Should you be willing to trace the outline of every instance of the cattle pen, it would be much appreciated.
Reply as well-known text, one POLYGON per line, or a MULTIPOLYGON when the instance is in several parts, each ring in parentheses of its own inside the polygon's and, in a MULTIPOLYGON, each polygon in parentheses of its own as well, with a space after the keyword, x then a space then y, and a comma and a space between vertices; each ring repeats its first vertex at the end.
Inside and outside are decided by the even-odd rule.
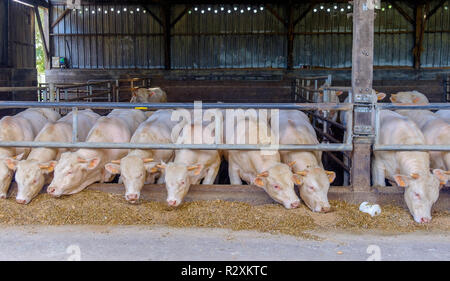
MULTIPOLYGON (((189 221, 196 221, 195 217, 185 213, 187 208, 198 205, 209 211, 225 200, 226 208, 246 208, 243 203, 256 208, 270 208, 280 202, 253 181, 242 184, 232 184, 228 151, 258 151, 270 153, 297 152, 321 153, 321 169, 335 174, 329 185, 328 196, 333 210, 358 205, 365 201, 385 207, 387 212, 409 209, 404 186, 386 176, 385 186, 376 185, 373 173, 375 154, 384 152, 450 153, 450 142, 432 143, 382 144, 382 111, 428 113, 437 116, 437 111, 450 112, 450 1, 368 0, 339 1, 313 0, 279 2, 275 1, 179 0, 156 1, 84 0, 77 1, 55 0, 0 0, 0 117, 13 116, 27 109, 47 108, 64 117, 71 113, 71 138, 64 141, 16 140, 0 135, 0 149, 64 148, 68 150, 87 149, 94 151, 175 151, 220 151, 220 167, 212 184, 193 183, 184 200, 180 213, 189 221), (202 116, 211 109, 214 137, 211 143, 180 143, 171 135, 171 142, 133 142, 131 137, 125 142, 91 141, 81 138, 79 114, 86 108, 103 117, 115 110, 139 110, 149 118, 160 110, 188 110, 197 123, 197 111, 202 116), (239 143, 225 141, 225 115, 231 111, 241 113, 250 120, 253 113, 259 117, 273 114, 268 119, 271 142, 239 143), (283 143, 273 139, 279 112, 288 110, 305 112, 316 142, 310 143, 283 143), (395 102, 393 97, 399 92, 422 93, 427 102, 395 102), (135 101, 140 89, 150 92, 148 101, 135 101), (155 89, 162 91, 168 100, 152 101, 155 89), (38 75, 37 67, 44 68, 38 75)), ((126 187, 121 176, 104 177, 106 163, 102 163, 102 179, 90 184, 81 192, 102 198, 107 195, 124 195, 126 187)), ((166 182, 144 183, 139 197, 143 205, 129 203, 126 207, 162 211, 150 202, 169 202, 166 182)), ((447 159, 439 169, 445 173, 446 181, 440 180, 438 198, 432 207, 439 222, 445 221, 446 232, 450 205, 450 167, 445 167, 447 159)), ((46 183, 37 196, 39 204, 50 201, 46 183)), ((20 160, 21 154, 3 156, 0 152, 0 166, 16 171, 7 164, 8 159, 16 157, 20 160)), ((18 183, 13 178, 6 200, 18 194, 18 183)), ((156 166, 162 179, 167 162, 161 160, 156 166)), ((295 195, 301 197, 301 184, 295 181, 295 195)), ((13 220, 0 214, 0 222, 13 220)), ((120 163, 120 159, 108 159, 108 163, 120 163)), ((103 224, 94 215, 93 224, 103 224)), ((431 175, 435 169, 429 167, 426 172, 431 175)), ((262 230, 256 223, 251 229, 262 230)), ((52 220, 36 219, 33 223, 52 220)), ((312 207, 302 203, 308 212, 312 207)), ((197 222, 187 226, 203 226, 197 222)), ((410 177, 416 179, 417 173, 411 173, 410 177)), ((79 224, 74 218, 69 224, 79 224)))

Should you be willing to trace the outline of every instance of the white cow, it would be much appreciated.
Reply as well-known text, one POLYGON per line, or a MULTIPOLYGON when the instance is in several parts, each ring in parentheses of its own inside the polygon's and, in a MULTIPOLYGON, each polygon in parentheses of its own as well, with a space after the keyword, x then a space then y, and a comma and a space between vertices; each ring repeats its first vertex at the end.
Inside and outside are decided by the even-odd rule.
MULTIPOLYGON (((330 184, 336 177, 335 173, 324 169, 321 161, 322 151, 280 151, 281 159, 283 163, 287 164, 292 168, 293 172, 301 177, 300 189, 300 196, 308 207, 315 212, 329 212, 330 206, 327 196, 330 184)), ((280 130, 279 141, 280 144, 319 144, 314 128, 312 127, 306 114, 297 110, 281 110, 279 114, 279 126, 280 130)))
POLYGON ((160 103, 167 102, 167 96, 165 92, 159 87, 154 87, 156 88, 137 88, 139 89, 133 91, 132 93, 132 97, 130 101, 132 103, 160 103))
MULTIPOLYGON (((408 118, 416 123, 424 135, 427 144, 432 145, 450 145, 450 124, 443 119, 438 115, 429 110, 397 110, 396 112, 408 118)), ((394 103, 421 104, 429 104, 428 100, 426 96, 416 91, 410 92, 400 92, 392 96, 390 100, 394 103)), ((450 152, 431 151, 429 152, 431 159, 431 167, 435 169, 441 169, 449 171, 450 169, 450 152)))
MULTIPOLYGON (((139 200, 140 193, 144 183, 154 183, 158 176, 158 183, 163 183, 164 179, 160 170, 155 165, 161 162, 168 162, 172 160, 174 155, 174 150, 151 150, 131 149, 127 156, 118 161, 114 161, 105 165, 106 170, 112 174, 120 174, 126 190, 125 195, 126 200, 131 203, 135 203, 139 200)), ((177 122, 171 121, 172 110, 158 110, 142 124, 138 128, 131 139, 131 143, 172 143, 171 135, 177 122)))
MULTIPOLYGON (((41 147, 32 149, 26 160, 20 160, 9 158, 7 160, 7 164, 10 169, 16 171, 15 178, 18 188, 16 199, 17 203, 27 204, 36 196, 45 184, 50 182, 52 178, 51 174, 53 171, 55 162, 50 161, 59 159, 60 155, 68 149, 62 148, 56 148, 41 147)), ((41 142, 70 142, 72 139, 72 124, 73 112, 70 113, 56 122, 47 123, 37 136, 34 141, 41 142)), ((90 130, 100 116, 89 109, 78 112, 78 141, 84 141, 90 130)))
MULTIPOLYGON (((375 185, 385 186, 385 178, 396 182, 398 186, 405 187, 404 197, 410 212, 417 223, 428 223, 431 219, 431 210, 432 206, 438 199, 440 188, 448 181, 449 177, 444 170, 436 169, 430 174, 430 157, 427 152, 413 151, 375 151, 372 166, 372 178, 375 185)), ((393 111, 384 110, 380 112, 380 128, 379 143, 383 145, 412 145, 416 144, 421 145, 425 144, 425 138, 421 131, 414 122, 403 116, 393 111)))
MULTIPOLYGON (((127 150, 123 149, 80 149, 74 152, 66 152, 62 154, 59 161, 55 161, 54 177, 46 191, 51 195, 57 197, 67 194, 73 194, 79 192, 91 184, 98 181, 105 182, 112 180, 112 175, 104 169, 105 164, 115 159, 119 159, 123 157, 127 154, 127 150)), ((141 110, 127 109, 114 109, 106 116, 99 118, 92 129, 90 131, 86 140, 88 142, 95 142, 126 143, 130 141, 131 137, 137 128, 146 118, 145 114, 141 110)))
MULTIPOLYGON (((178 206, 182 201, 192 184, 200 184, 201 180, 203 184, 213 184, 219 169, 221 161, 221 156, 218 150, 198 150, 182 149, 176 151, 174 161, 167 164, 162 162, 157 168, 163 169, 165 174, 165 180, 167 192, 167 201, 169 206, 178 206)), ((211 124, 214 125, 214 123, 204 122, 201 126, 202 131, 202 135, 197 135, 193 124, 189 123, 183 126, 179 135, 176 140, 172 139, 173 143, 188 144, 194 144, 209 143, 204 141, 209 138, 214 138, 215 134, 215 129, 209 129, 211 124), (202 142, 197 138, 202 137, 202 142)), ((176 137, 176 132, 172 137, 176 137)))
MULTIPOLYGON (((281 204, 288 209, 299 207, 300 201, 294 190, 294 182, 300 185, 301 181, 300 176, 292 173, 291 169, 287 164, 281 163, 280 154, 277 152, 269 153, 256 150, 251 151, 229 150, 225 155, 228 161, 230 182, 234 185, 238 185, 242 184, 242 179, 249 184, 253 184, 264 189, 272 199, 281 204)), ((235 136, 245 136, 245 141, 239 142, 235 139, 235 143, 239 143, 254 144, 258 143, 263 144, 269 144, 270 140, 261 136, 254 142, 250 136, 251 134, 256 133, 252 130, 258 130, 258 124, 264 126, 269 126, 267 123, 259 122, 254 118, 236 120, 234 127, 235 136), (236 128, 246 128, 245 132, 238 132, 236 128)))
POLYGON ((436 112, 436 115, 443 119, 444 120, 448 123, 450 123, 450 110, 440 110, 436 112))
MULTIPOLYGON (((54 122, 61 117, 57 112, 51 109, 41 108, 31 108, 12 116, 5 116, 0 121, 0 141, 32 141, 47 122, 54 122)), ((0 150, 0 198, 6 198, 7 193, 13 176, 13 171, 7 167, 8 159, 12 157, 19 160, 27 156, 30 150, 29 148, 1 147, 0 150)))
POLYGON ((428 104, 429 102, 428 98, 423 94, 415 90, 413 91, 408 91, 400 92, 391 95, 390 99, 392 103, 402 103, 421 104, 428 104))

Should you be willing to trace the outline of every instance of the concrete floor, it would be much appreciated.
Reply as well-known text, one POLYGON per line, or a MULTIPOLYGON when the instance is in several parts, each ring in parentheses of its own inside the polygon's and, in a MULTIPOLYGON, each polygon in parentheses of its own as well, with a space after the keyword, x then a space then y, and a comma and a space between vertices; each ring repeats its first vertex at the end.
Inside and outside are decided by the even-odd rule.
POLYGON ((322 242, 284 235, 274 235, 250 231, 235 231, 219 229, 204 229, 132 226, 27 226, 25 227, 1 227, 0 232, 0 260, 141 260, 335 260, 367 260, 368 258, 386 260, 450 260, 450 233, 414 233, 398 235, 360 235, 341 233, 312 233, 325 239, 322 242))

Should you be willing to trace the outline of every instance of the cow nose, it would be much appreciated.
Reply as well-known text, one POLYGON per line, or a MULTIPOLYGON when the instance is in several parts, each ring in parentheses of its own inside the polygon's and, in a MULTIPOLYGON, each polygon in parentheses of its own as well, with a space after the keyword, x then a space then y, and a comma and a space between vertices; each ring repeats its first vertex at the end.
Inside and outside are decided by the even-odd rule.
POLYGON ((321 210, 321 212, 328 213, 326 212, 330 212, 331 208, 329 207, 322 207, 321 210))
POLYGON ((298 208, 300 205, 300 201, 296 201, 292 203, 291 203, 290 207, 291 205, 291 208, 298 208))
POLYGON ((47 190, 47 191, 49 194, 53 194, 55 192, 55 188, 51 187, 50 186, 47 190))
POLYGON ((423 217, 421 219, 421 223, 429 223, 431 219, 423 217))
POLYGON ((175 200, 169 200, 168 203, 169 206, 176 206, 177 205, 177 201, 175 200))
POLYGON ((16 202, 20 204, 26 204, 26 200, 20 199, 16 199, 16 202))
POLYGON ((129 194, 127 195, 126 196, 126 200, 132 202, 130 203, 135 203, 138 199, 138 195, 136 194, 129 194))
POLYGON ((6 199, 6 195, 5 194, 1 194, 3 195, 0 195, 0 199, 6 199))

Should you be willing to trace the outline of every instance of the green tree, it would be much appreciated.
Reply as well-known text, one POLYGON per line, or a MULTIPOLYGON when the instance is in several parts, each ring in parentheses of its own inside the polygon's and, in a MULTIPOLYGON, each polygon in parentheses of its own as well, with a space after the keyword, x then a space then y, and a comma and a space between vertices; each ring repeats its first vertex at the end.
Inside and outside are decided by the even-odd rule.
MULTIPOLYGON (((41 75, 45 74, 45 53, 43 44, 38 26, 37 20, 35 17, 35 27, 36 57, 36 65, 38 77, 38 81, 41 82, 45 82, 40 79, 41 75)), ((44 18, 44 14, 43 9, 39 9, 40 18, 42 19, 44 18)))

